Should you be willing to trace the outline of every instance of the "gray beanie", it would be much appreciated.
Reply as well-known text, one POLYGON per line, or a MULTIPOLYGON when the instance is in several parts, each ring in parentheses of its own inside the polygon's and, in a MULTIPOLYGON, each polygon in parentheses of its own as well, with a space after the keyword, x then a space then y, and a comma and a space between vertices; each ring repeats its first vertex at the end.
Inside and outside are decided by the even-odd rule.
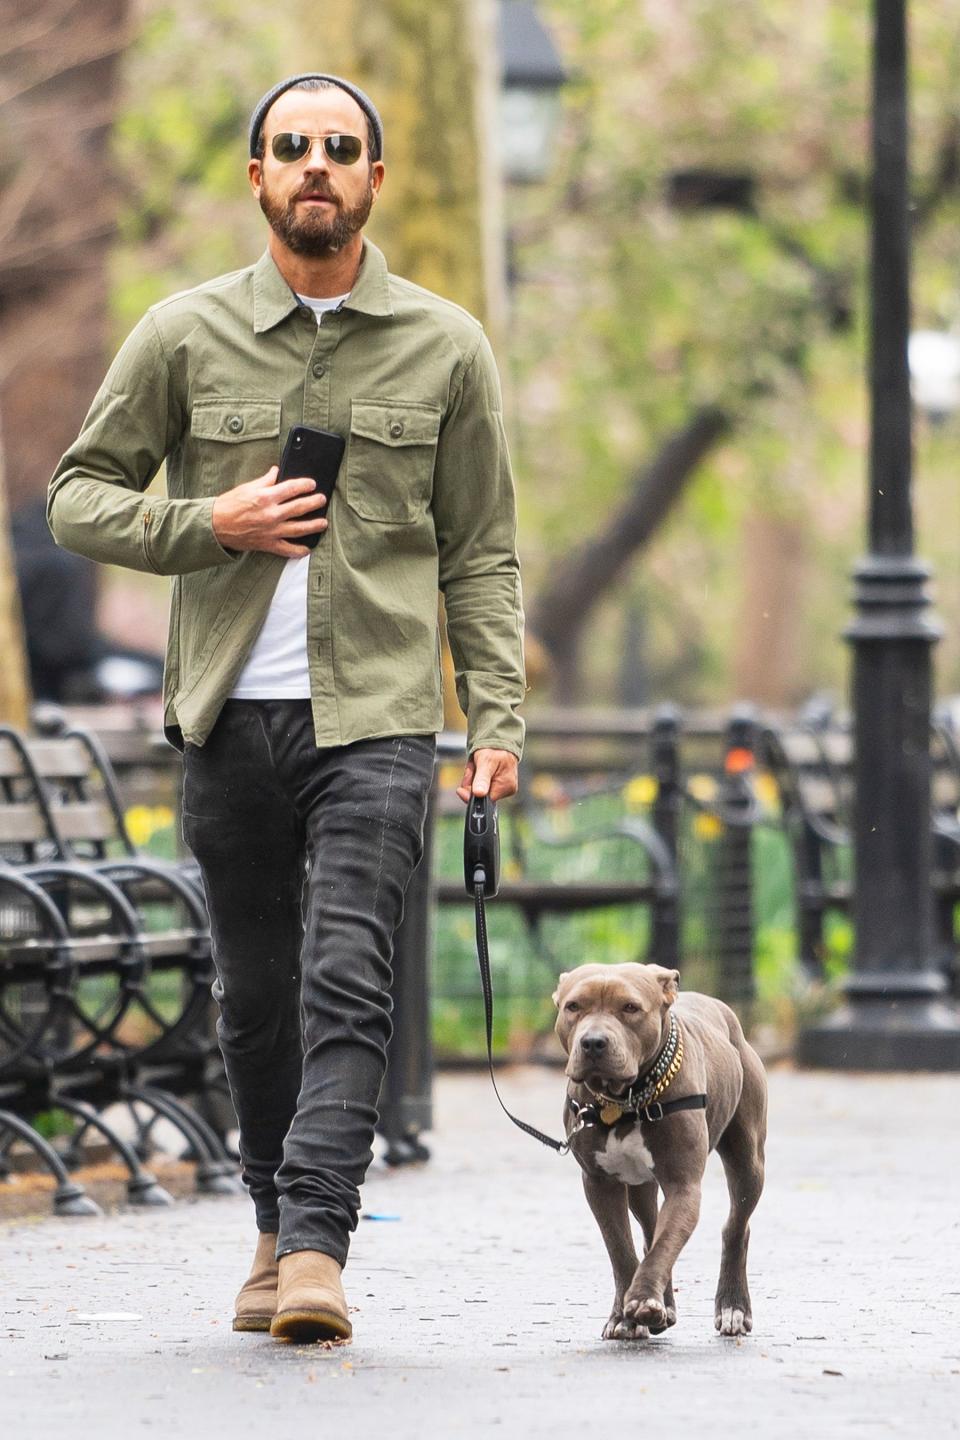
POLYGON ((291 76, 272 87, 258 102, 251 116, 250 129, 250 157, 256 158, 263 122, 270 107, 279 96, 306 80, 324 80, 342 89, 355 99, 370 121, 375 135, 375 151, 371 151, 371 159, 376 160, 382 159, 383 147, 383 128, 381 118, 373 103, 363 90, 351 82, 335 75, 312 72, 291 76))

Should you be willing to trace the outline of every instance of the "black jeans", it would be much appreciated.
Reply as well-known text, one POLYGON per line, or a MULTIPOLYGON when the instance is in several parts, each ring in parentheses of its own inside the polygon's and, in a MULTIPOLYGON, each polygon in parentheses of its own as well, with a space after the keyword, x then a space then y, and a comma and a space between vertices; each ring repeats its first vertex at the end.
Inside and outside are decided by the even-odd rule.
POLYGON ((304 1249, 323 1251, 344 1265, 359 1206, 359 1188, 370 1162, 379 1093, 390 1035, 392 937, 402 917, 404 892, 422 854, 423 826, 434 765, 434 736, 389 737, 321 750, 315 745, 309 701, 228 701, 205 745, 185 749, 183 833, 200 866, 210 918, 219 1012, 217 1031, 239 1124, 243 1177, 254 1201, 259 1231, 278 1232, 277 1255, 304 1249))

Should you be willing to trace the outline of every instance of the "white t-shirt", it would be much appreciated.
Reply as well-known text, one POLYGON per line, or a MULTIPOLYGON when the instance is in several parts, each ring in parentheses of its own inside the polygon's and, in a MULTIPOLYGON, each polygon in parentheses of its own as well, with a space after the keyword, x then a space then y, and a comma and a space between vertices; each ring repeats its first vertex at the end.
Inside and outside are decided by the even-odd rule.
MULTIPOLYGON (((306 638, 306 626, 309 556, 286 561, 264 623, 231 694, 232 699, 310 699, 310 690, 306 638)), ((348 295, 320 299, 298 294, 299 301, 313 309, 319 326, 323 314, 338 307, 348 295)))

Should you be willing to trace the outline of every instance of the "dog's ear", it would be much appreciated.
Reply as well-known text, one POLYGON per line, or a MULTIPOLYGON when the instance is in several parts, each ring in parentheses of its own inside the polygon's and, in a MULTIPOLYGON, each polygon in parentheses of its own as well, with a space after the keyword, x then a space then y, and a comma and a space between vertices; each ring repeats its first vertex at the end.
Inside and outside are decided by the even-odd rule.
POLYGON ((559 1007, 559 999, 564 981, 567 979, 569 972, 564 972, 559 976, 557 988, 551 997, 555 1006, 559 1007))
POLYGON ((647 968, 651 969, 662 986, 664 994, 664 999, 667 1005, 672 1005, 677 997, 680 978, 679 970, 670 969, 657 965, 651 965, 647 968))

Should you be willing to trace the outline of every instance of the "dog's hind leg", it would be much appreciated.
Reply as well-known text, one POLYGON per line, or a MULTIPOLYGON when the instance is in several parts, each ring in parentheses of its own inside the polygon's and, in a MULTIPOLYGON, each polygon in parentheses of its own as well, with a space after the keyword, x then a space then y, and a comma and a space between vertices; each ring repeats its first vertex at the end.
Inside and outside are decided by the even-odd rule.
MULTIPOLYGON (((654 1181, 641 1185, 628 1187, 628 1205, 640 1225, 644 1236, 644 1254, 649 1250, 653 1242, 658 1211, 658 1187, 654 1181)), ((657 1334, 677 1322, 677 1314, 671 1276, 664 1290, 664 1306, 667 1318, 667 1325, 658 1328, 650 1327, 650 1334, 657 1334)))
POLYGON ((623 1299, 639 1263, 632 1236, 627 1208, 627 1187, 619 1181, 602 1179, 584 1172, 582 1176, 584 1190, 588 1203, 600 1229, 613 1269, 615 1285, 615 1295, 610 1315, 602 1333, 603 1339, 643 1339, 648 1337, 650 1331, 623 1317, 623 1299))
POLYGON ((721 1334, 734 1336, 752 1331, 752 1313, 747 1277, 747 1257, 749 1238, 749 1221, 761 1195, 764 1179, 764 1148, 766 1132, 766 1083, 762 1063, 745 1041, 741 1052, 744 1070, 744 1084, 739 1106, 716 1148, 725 1170, 730 1200, 730 1211, 722 1234, 722 1258, 715 1303, 715 1327, 721 1334))

